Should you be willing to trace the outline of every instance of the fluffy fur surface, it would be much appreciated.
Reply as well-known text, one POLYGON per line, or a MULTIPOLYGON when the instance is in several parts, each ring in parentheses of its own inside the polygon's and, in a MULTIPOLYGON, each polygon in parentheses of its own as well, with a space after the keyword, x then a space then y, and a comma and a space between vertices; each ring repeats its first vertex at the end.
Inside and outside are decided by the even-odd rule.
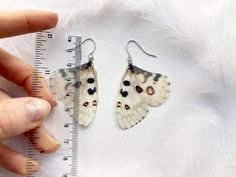
MULTIPOLYGON (((192 97, 196 96, 200 99, 203 99, 206 104, 197 104, 191 101, 186 102, 184 113, 188 112, 187 109, 195 109, 193 112, 203 111, 202 114, 189 115, 170 113, 182 119, 193 119, 195 116, 198 121, 205 119, 201 126, 211 127, 216 125, 218 126, 207 141, 202 140, 211 133, 207 130, 205 135, 199 136, 199 142, 195 137, 190 140, 194 144, 192 149, 195 153, 190 155, 188 150, 186 156, 191 156, 190 159, 184 157, 187 163, 179 166, 178 172, 169 172, 163 176, 228 176, 235 176, 236 172, 233 167, 236 163, 235 138, 235 110, 236 100, 235 98, 236 82, 235 78, 236 74, 236 18, 235 13, 236 3, 233 1, 184 1, 175 1, 171 0, 163 1, 141 1, 137 2, 132 0, 119 3, 121 4, 124 10, 132 10, 138 13, 139 17, 149 22, 152 32, 156 40, 162 44, 168 50, 172 50, 188 57, 188 60, 194 60, 195 67, 200 67, 205 74, 201 79, 202 87, 194 91, 192 97), (207 123, 214 125, 207 125, 206 121, 212 121, 207 123), (217 141, 215 145, 212 141, 217 141), (206 156, 203 154, 207 152, 206 156)), ((186 139, 188 145, 190 141, 186 139)), ((168 169, 171 171, 173 166, 168 169)))
MULTIPOLYGON (((97 117, 92 127, 87 130, 81 130, 80 170, 83 177, 109 177, 213 177, 236 177, 236 65, 236 2, 232 0, 150 0, 66 0, 59 2, 36 0, 32 1, 26 0, 19 2, 13 1, 3 1, 0 10, 15 10, 29 8, 37 8, 54 10, 59 13, 60 17, 59 27, 66 27, 80 30, 84 36, 92 36, 97 40, 98 46, 96 65, 98 65, 98 73, 100 88, 106 94, 101 94, 100 105, 97 117), (121 54, 124 49, 125 41, 134 37, 145 42, 141 43, 155 50, 158 54, 159 58, 150 69, 157 69, 168 75, 173 86, 170 98, 160 111, 154 111, 149 114, 146 122, 128 132, 121 132, 113 124, 115 106, 108 106, 115 103, 116 94, 109 94, 111 90, 118 89, 120 80, 112 81, 109 75, 113 72, 122 74, 122 65, 125 69, 125 55, 121 54), (117 68, 113 68, 115 61, 117 68)), ((22 36, 21 40, 5 40, 0 43, 11 51, 32 63, 31 55, 26 54, 33 50, 28 39, 22 36)), ((57 164, 49 165, 51 159, 47 159, 42 162, 43 167, 41 176, 54 176, 49 172, 57 168, 57 164)), ((8 143, 13 147, 20 150, 20 144, 16 140, 8 143)), ((150 66, 150 61, 137 59, 140 65, 150 66)), ((0 171, 0 176, 14 176, 6 172, 0 171)), ((55 136, 59 137, 60 133, 56 131, 55 124, 55 136)), ((122 76, 114 74, 114 78, 122 76)), ((51 119, 48 123, 55 123, 51 119)), ((56 159, 58 154, 51 158, 56 159)))

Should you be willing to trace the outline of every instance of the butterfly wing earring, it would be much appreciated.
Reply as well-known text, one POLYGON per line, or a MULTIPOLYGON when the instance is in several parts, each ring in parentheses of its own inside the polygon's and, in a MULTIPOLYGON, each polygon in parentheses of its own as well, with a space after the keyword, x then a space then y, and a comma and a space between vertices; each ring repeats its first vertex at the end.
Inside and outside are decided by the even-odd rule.
MULTIPOLYGON (((92 39, 88 38, 79 45, 79 46, 88 41, 92 41, 94 45, 94 50, 88 55, 89 61, 77 68, 73 68, 61 69, 53 73, 50 79, 49 87, 51 91, 56 97, 60 101, 64 102, 65 106, 65 111, 69 113, 72 118, 74 114, 73 110, 74 104, 74 94, 70 93, 74 91, 78 91, 79 101, 79 108, 74 110, 78 112, 78 123, 82 126, 89 126, 94 119, 96 112, 97 108, 98 96, 98 87, 96 70, 95 70, 93 62, 94 59, 93 54, 96 49, 96 42, 92 39), (80 72, 79 77, 80 77, 78 82, 75 84, 71 78, 75 78, 75 76, 78 71, 80 72)), ((74 50, 73 48, 68 50, 74 50)))
POLYGON ((123 77, 117 103, 117 112, 116 110, 118 122, 122 129, 126 129, 130 128, 134 126, 143 120, 148 112, 149 106, 154 107, 158 106, 163 103, 168 97, 170 93, 170 83, 168 80, 167 76, 157 73, 153 73, 142 69, 132 64, 132 58, 129 52, 128 47, 130 43, 135 43, 146 55, 153 57, 157 57, 144 51, 142 47, 134 40, 130 40, 127 44, 126 49, 128 56, 128 67, 123 77))

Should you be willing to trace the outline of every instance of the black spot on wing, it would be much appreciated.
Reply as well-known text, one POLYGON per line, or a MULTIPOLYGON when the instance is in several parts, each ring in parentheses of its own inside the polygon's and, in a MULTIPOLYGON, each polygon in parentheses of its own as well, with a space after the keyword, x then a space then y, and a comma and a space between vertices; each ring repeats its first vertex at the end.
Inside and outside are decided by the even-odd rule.
POLYGON ((143 92, 143 89, 139 86, 137 84, 136 89, 136 91, 139 93, 143 92))
POLYGON ((129 110, 130 108, 130 106, 126 104, 125 107, 126 110, 129 110))
POLYGON ((96 91, 96 87, 93 88, 95 89, 90 89, 92 88, 88 89, 88 93, 89 95, 93 95, 96 91))
POLYGON ((128 92, 127 91, 123 91, 123 89, 121 89, 120 93, 123 97, 127 97, 128 96, 128 92))
POLYGON ((122 83, 126 86, 130 86, 130 81, 126 80, 122 83))
POLYGON ((161 76, 161 74, 156 74, 154 78, 154 82, 155 80, 157 82, 161 76))
POLYGON ((87 81, 87 83, 92 84, 95 82, 94 78, 88 78, 87 81))

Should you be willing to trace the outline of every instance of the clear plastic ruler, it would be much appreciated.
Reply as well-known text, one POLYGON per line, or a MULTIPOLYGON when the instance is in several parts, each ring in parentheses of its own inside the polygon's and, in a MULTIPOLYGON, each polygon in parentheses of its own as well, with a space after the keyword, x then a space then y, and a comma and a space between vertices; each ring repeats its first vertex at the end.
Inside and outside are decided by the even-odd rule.
MULTIPOLYGON (((33 170, 31 164, 30 160, 26 162, 27 168, 27 177, 40 177, 42 176, 47 177, 51 176, 64 177, 78 177, 78 156, 79 134, 79 128, 78 123, 76 118, 79 116, 77 111, 79 103, 79 98, 78 91, 73 91, 67 94, 73 94, 73 107, 69 109, 74 109, 72 117, 67 112, 68 107, 66 109, 61 102, 54 111, 51 120, 57 121, 57 126, 47 127, 55 132, 60 132, 61 134, 59 140, 61 147, 58 154, 53 158, 47 159, 46 155, 40 153, 35 147, 33 142, 29 142, 27 146, 27 158, 41 161, 43 160, 50 164, 56 164, 56 170, 54 166, 52 169, 46 167, 45 171, 50 171, 50 173, 40 172, 30 175, 33 170)), ((42 78, 49 82, 51 74, 59 69, 72 68, 76 67, 80 67, 81 61, 81 49, 80 45, 81 41, 81 35, 67 32, 61 29, 56 29, 53 31, 45 31, 36 33, 35 52, 35 65, 34 63, 35 71, 33 81, 32 96, 40 98, 42 97, 41 92, 42 87, 41 86, 42 78), (75 49, 73 50, 67 50, 69 49, 75 49)), ((27 134, 31 139, 39 139, 37 133, 37 129, 36 129, 27 134)), ((79 79, 79 72, 77 72, 75 78, 71 78, 72 82, 76 83, 79 79)))

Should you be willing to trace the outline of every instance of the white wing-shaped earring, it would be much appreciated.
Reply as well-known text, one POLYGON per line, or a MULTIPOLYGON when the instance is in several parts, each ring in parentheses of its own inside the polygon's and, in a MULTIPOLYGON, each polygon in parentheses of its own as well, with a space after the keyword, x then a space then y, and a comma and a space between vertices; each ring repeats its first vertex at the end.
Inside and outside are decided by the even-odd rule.
POLYGON ((130 43, 134 43, 146 54, 152 57, 157 57, 144 51, 140 45, 134 40, 130 40, 127 44, 126 48, 128 55, 128 67, 123 77, 116 107, 117 111, 116 110, 118 122, 122 129, 126 129, 130 128, 134 126, 144 119, 148 111, 149 106, 154 107, 158 106, 163 103, 168 97, 170 93, 170 83, 168 80, 167 76, 157 73, 153 73, 142 69, 132 64, 132 58, 128 50, 128 46, 130 43))
MULTIPOLYGON (((79 108, 74 110, 78 111, 78 123, 83 126, 89 126, 94 119, 96 113, 98 100, 98 87, 96 70, 95 70, 93 62, 94 59, 93 54, 96 48, 95 40, 88 38, 79 45, 81 45, 85 42, 89 40, 93 42, 94 46, 94 50, 89 54, 89 62, 86 63, 77 68, 73 68, 61 69, 54 71, 50 79, 49 86, 51 91, 55 96, 58 100, 64 102, 65 106, 65 111, 70 113, 71 118, 74 114, 73 110, 74 104, 74 94, 70 94, 74 91, 78 91, 79 101, 79 108), (73 79, 78 71, 80 74, 80 78, 78 82, 74 84, 73 79)), ((68 49, 71 50, 73 49, 68 49)))

